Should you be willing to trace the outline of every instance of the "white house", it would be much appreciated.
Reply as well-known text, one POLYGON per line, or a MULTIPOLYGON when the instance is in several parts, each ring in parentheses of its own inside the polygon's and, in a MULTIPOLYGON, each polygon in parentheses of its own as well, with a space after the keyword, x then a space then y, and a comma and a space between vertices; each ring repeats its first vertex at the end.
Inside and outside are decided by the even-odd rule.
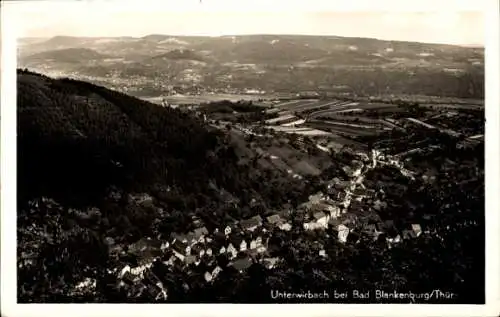
POLYGON ((317 212, 313 214, 313 216, 316 222, 319 226, 320 227, 327 228, 328 226, 328 222, 330 218, 330 215, 328 215, 323 212, 317 212))
POLYGON ((216 266, 213 271, 212 273, 212 277, 215 278, 222 270, 223 269, 218 266, 216 266))
POLYGON ((151 267, 152 265, 152 263, 147 263, 149 264, 142 265, 132 268, 131 267, 130 273, 134 275, 142 275, 146 269, 151 267))
POLYGON ((247 243, 244 239, 240 244, 240 251, 244 251, 247 250, 247 243))
POLYGON ((126 275, 124 274, 131 271, 131 269, 129 265, 126 265, 120 272, 118 276, 119 276, 120 279, 124 277, 122 276, 126 275))
POLYGON ((210 247, 206 249, 205 253, 209 256, 211 256, 213 253, 212 249, 210 247))
POLYGON ((259 253, 263 253, 267 251, 267 248, 264 246, 262 245, 257 247, 257 252, 259 253))
POLYGON ((231 234, 232 230, 233 229, 229 226, 226 226, 224 230, 224 233, 227 237, 227 235, 231 234))
POLYGON ((250 243, 250 249, 252 250, 257 248, 257 242, 254 240, 253 239, 250 243))
POLYGON ((422 229, 420 225, 421 224, 412 224, 412 229, 416 235, 417 237, 422 233, 422 229))
POLYGON ((177 257, 182 261, 184 261, 185 257, 189 255, 191 252, 191 247, 185 243, 180 241, 181 240, 176 240, 172 245, 172 249, 175 256, 177 257))
POLYGON ((263 237, 260 236, 256 237, 255 241, 257 246, 261 246, 262 244, 262 238, 263 237))
POLYGON ((290 231, 291 229, 291 224, 287 223, 283 223, 278 227, 282 230, 286 231, 290 231))
POLYGON ((231 259, 237 256, 237 249, 231 244, 233 243, 230 243, 226 251, 229 254, 231 259))
POLYGON ((211 273, 207 271, 206 273, 205 271, 204 277, 207 282, 210 282, 211 281, 213 277, 211 273))
POLYGON ((226 248, 223 246, 222 246, 219 253, 222 254, 226 253, 226 248))
POLYGON ((329 205, 327 208, 330 214, 330 218, 335 218, 340 216, 341 211, 339 207, 337 206, 333 206, 329 205))
POLYGON ((338 225, 338 237, 339 241, 343 242, 344 244, 347 240, 347 239, 349 232, 349 228, 346 226, 342 224, 338 225))

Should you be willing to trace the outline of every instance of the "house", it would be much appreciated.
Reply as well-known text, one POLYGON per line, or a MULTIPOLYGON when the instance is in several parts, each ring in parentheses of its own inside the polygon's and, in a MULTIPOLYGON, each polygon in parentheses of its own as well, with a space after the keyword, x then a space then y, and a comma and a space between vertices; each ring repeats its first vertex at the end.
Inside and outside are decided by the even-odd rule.
POLYGON ((257 248, 257 243, 255 239, 252 239, 250 243, 249 249, 250 248, 252 250, 257 248))
POLYGON ((208 229, 207 231, 206 227, 202 227, 194 230, 194 237, 197 241, 198 242, 203 243, 205 242, 205 238, 208 234, 208 229))
POLYGON ((237 256, 237 249, 232 245, 234 244, 230 243, 227 248, 226 251, 227 254, 229 254, 230 258, 233 258, 237 256))
POLYGON ((183 242, 179 240, 175 240, 175 241, 172 245, 172 249, 174 253, 174 255, 182 261, 184 261, 185 257, 191 254, 191 247, 184 242, 183 242))
POLYGON ((327 205, 326 208, 327 211, 329 212, 330 218, 335 218, 340 216, 341 212, 341 210, 339 206, 327 205))
POLYGON ((198 216, 194 215, 191 218, 193 222, 193 225, 196 227, 201 227, 202 222, 200 218, 198 216))
POLYGON ((280 225, 279 228, 284 231, 290 231, 292 227, 293 226, 289 223, 284 223, 280 225))
POLYGON ((198 261, 197 260, 196 256, 192 255, 187 255, 189 256, 186 256, 184 261, 186 265, 189 265, 194 264, 198 261))
POLYGON ((329 219, 330 219, 330 216, 321 211, 313 213, 313 217, 318 225, 318 227, 320 227, 327 228, 329 219))
POLYGON ((399 234, 395 237, 393 238, 389 238, 388 236, 387 240, 389 244, 392 244, 401 242, 401 236, 399 234))
POLYGON ((207 270, 204 275, 205 280, 208 282, 209 282, 215 279, 222 270, 219 266, 215 266, 214 268, 207 268, 207 270))
POLYGON ((157 251, 161 250, 162 244, 162 242, 158 240, 154 239, 152 239, 148 237, 149 238, 143 238, 134 243, 130 245, 129 246, 129 251, 132 253, 139 255, 142 253, 146 253, 149 251, 157 251))
POLYGON ((126 265, 126 266, 122 268, 122 269, 118 275, 118 279, 119 277, 120 279, 124 277, 123 276, 128 272, 130 272, 131 269, 129 265, 126 265))
POLYGON ((233 230, 232 226, 229 226, 229 225, 225 227, 224 230, 224 234, 227 236, 231 234, 233 230))
POLYGON ((160 289, 156 296, 155 295, 155 300, 167 300, 168 296, 167 294, 167 290, 164 288, 160 288, 160 289))
POLYGON ((320 250, 319 251, 319 256, 326 257, 326 253, 324 249, 320 250))
POLYGON ((284 221, 279 214, 274 214, 270 216, 269 216, 266 218, 267 222, 274 226, 278 226, 282 224, 284 221))
POLYGON ((131 267, 130 273, 137 276, 142 276, 146 270, 152 266, 152 263, 148 263, 148 264, 139 265, 139 266, 132 268, 131 267))
POLYGON ((422 229, 420 225, 421 224, 412 224, 412 230, 418 238, 418 235, 419 237, 422 232, 422 229))
POLYGON ((204 277, 206 281, 207 282, 208 282, 212 281, 213 277, 211 273, 212 272, 207 272, 209 271, 205 272, 204 277))
POLYGON ((279 258, 278 257, 275 257, 271 258, 265 258, 263 259, 263 263, 266 268, 271 269, 275 267, 279 260, 279 258))
POLYGON ((364 226, 363 231, 363 232, 372 237, 377 237, 379 232, 378 232, 375 224, 368 224, 364 226))
POLYGON ((257 253, 262 253, 267 251, 267 247, 263 245, 259 246, 257 246, 257 250, 256 248, 257 253))
POLYGON ((244 257, 246 258, 238 259, 232 263, 232 266, 241 273, 245 271, 247 269, 252 265, 252 262, 250 258, 246 257, 244 257))
POLYGON ((321 192, 316 193, 318 194, 310 195, 309 197, 309 201, 313 204, 317 204, 319 203, 325 198, 323 193, 321 192))
POLYGON ((222 268, 221 267, 217 265, 212 272, 212 278, 216 278, 218 275, 222 270, 222 268))
POLYGON ((226 253, 226 249, 225 246, 222 246, 220 249, 219 253, 222 254, 226 253))
POLYGON ((132 285, 139 280, 139 277, 132 274, 133 273, 127 272, 122 276, 122 281, 125 283, 129 285, 132 285))
POLYGON ((211 247, 207 247, 206 251, 205 249, 205 254, 208 256, 212 256, 213 252, 212 248, 211 247))
POLYGON ((317 228, 317 223, 314 221, 308 221, 310 222, 305 222, 303 225, 305 230, 313 230, 317 228))
POLYGON ((204 247, 200 244, 194 244, 191 248, 191 255, 201 258, 205 253, 204 247))
POLYGON ((175 259, 176 259, 178 258, 174 255, 173 255, 166 261, 161 262, 165 265, 170 266, 174 264, 175 263, 175 259))
POLYGON ((243 230, 252 231, 253 231, 258 227, 262 225, 262 219, 258 214, 257 216, 241 221, 240 225, 243 230))
POLYGON ((262 246, 263 240, 262 236, 258 235, 260 236, 255 237, 256 246, 258 246, 256 247, 262 246))
POLYGON ((341 224, 341 220, 340 222, 339 218, 333 217, 331 217, 328 222, 328 225, 332 228, 337 229, 338 225, 341 224))
POLYGON ((240 251, 245 251, 247 250, 247 246, 248 246, 246 241, 244 240, 242 240, 240 244, 240 251))
POLYGON ((402 231, 402 239, 405 240, 413 238, 413 234, 412 236, 413 231, 405 229, 405 230, 402 231))
POLYGON ((338 232, 338 239, 343 243, 345 243, 349 234, 349 228, 343 224, 339 224, 337 228, 338 232))
POLYGON ((128 196, 129 202, 132 202, 138 205, 140 205, 151 204, 153 201, 153 197, 146 193, 141 193, 139 194, 131 194, 128 196))
POLYGON ((166 241, 162 242, 162 243, 160 247, 161 251, 164 251, 168 249, 170 245, 171 244, 167 241, 166 241))
POLYGON ((175 241, 179 241, 183 243, 187 243, 188 241, 186 235, 176 233, 172 233, 171 237, 171 241, 172 245, 175 241))

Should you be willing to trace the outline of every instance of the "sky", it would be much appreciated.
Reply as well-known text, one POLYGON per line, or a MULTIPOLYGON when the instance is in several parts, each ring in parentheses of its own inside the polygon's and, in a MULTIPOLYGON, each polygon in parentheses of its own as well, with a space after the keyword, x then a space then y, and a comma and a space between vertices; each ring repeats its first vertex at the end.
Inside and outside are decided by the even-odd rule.
POLYGON ((484 45, 484 17, 482 13, 485 7, 485 1, 437 0, 428 1, 384 0, 373 1, 357 0, 344 1, 336 0, 158 0, 112 0, 60 1, 9 1, 9 12, 16 22, 19 37, 50 37, 58 35, 107 37, 108 36, 144 36, 150 34, 197 35, 285 34, 333 35, 340 36, 367 37, 389 40, 398 40, 465 45, 484 45))

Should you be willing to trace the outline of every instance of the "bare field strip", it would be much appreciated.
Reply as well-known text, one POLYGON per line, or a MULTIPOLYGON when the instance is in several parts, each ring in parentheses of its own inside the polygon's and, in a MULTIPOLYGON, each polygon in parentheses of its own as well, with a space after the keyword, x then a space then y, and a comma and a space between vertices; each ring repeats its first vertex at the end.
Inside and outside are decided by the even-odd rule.
POLYGON ((437 109, 443 108, 444 109, 455 109, 460 110, 458 109, 465 110, 478 110, 476 111, 484 110, 484 105, 478 105, 472 104, 468 105, 464 104, 420 104, 421 107, 437 109))
MULTIPOLYGON (((363 117, 353 116, 339 115, 335 113, 333 114, 327 114, 323 116, 322 117, 326 118, 329 122, 329 120, 341 122, 350 123, 358 122, 370 124, 381 124, 381 120, 379 119, 375 119, 363 117)), ((318 119, 321 120, 323 119, 318 119)))
POLYGON ((360 102, 358 105, 359 108, 368 110, 372 110, 388 108, 396 108, 399 106, 387 103, 372 103, 360 102))
POLYGON ((354 123, 337 122, 331 121, 323 121, 323 122, 334 125, 334 126, 345 127, 359 128, 366 129, 375 129, 378 127, 371 125, 365 125, 354 123))
POLYGON ((270 119, 265 122, 268 124, 272 124, 289 119, 291 119, 295 117, 294 115, 284 115, 277 118, 270 119))
POLYGON ((342 133, 350 135, 372 135, 377 132, 379 132, 375 129, 369 129, 371 130, 356 128, 352 128, 344 126, 341 126, 330 123, 319 123, 314 122, 316 123, 308 123, 308 126, 310 126, 314 128, 332 132, 333 133, 342 133))
POLYGON ((282 103, 278 104, 274 107, 279 108, 281 109, 279 110, 287 110, 297 104, 303 103, 307 103, 316 102, 319 100, 313 99, 298 99, 300 100, 295 100, 282 103))

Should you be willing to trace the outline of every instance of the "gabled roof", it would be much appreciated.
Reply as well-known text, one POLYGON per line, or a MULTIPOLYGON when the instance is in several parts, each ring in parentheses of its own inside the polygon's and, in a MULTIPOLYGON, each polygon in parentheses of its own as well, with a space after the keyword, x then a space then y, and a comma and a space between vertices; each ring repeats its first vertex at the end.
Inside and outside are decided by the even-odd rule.
POLYGON ((241 227, 245 229, 250 228, 256 226, 258 226, 262 224, 262 219, 260 216, 257 216, 241 221, 241 227))
POLYGON ((196 257, 192 255, 188 255, 190 256, 186 256, 185 261, 186 264, 188 265, 193 263, 196 262, 196 257))
POLYGON ((126 282, 130 284, 132 284, 133 283, 135 278, 134 275, 129 272, 126 272, 123 276, 122 278, 124 282, 126 282))
POLYGON ((337 229, 337 226, 341 223, 338 218, 331 217, 328 223, 330 225, 334 227, 334 229, 337 229))
POLYGON ((161 241, 149 238, 143 238, 128 247, 131 252, 142 252, 149 249, 157 249, 161 248, 161 241))
POLYGON ((273 224, 278 223, 282 221, 283 221, 283 220, 279 214, 274 214, 270 216, 269 216, 266 218, 269 223, 273 224))
POLYGON ((326 216, 324 212, 317 212, 313 214, 313 217, 317 220, 318 220, 326 216))
POLYGON ((403 239, 409 239, 410 237, 410 230, 405 229, 405 230, 402 231, 402 235, 403 239))
POLYGON ((421 232, 422 230, 421 226, 419 225, 421 224, 412 224, 411 227, 412 225, 412 230, 415 232, 421 232))
POLYGON ((186 248, 187 246, 188 245, 183 242, 179 240, 177 240, 172 244, 172 248, 176 251, 182 254, 185 254, 186 248))
POLYGON ((364 231, 370 232, 374 232, 377 231, 376 225, 374 224, 368 224, 364 226, 364 231))

